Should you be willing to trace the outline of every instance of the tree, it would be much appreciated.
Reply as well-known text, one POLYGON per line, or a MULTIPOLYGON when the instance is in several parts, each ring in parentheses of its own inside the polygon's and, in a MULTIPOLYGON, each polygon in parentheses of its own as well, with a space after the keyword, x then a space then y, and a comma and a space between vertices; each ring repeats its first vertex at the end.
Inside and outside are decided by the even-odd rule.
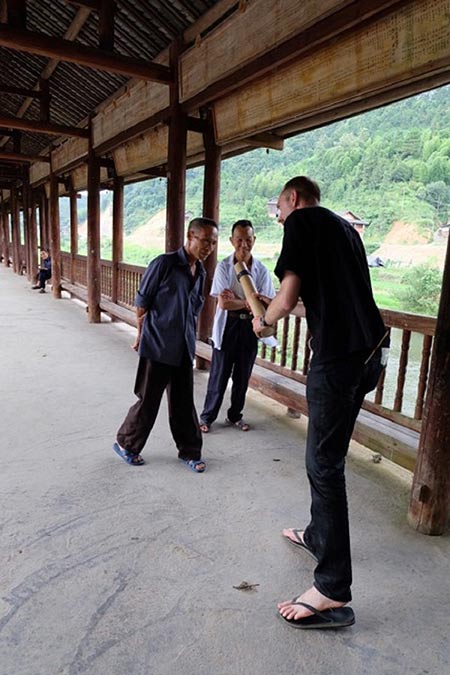
POLYGON ((405 302, 407 310, 423 314, 436 316, 438 308, 441 290, 442 280, 442 272, 436 267, 428 263, 427 263, 410 268, 403 276, 397 294, 399 298, 405 302))

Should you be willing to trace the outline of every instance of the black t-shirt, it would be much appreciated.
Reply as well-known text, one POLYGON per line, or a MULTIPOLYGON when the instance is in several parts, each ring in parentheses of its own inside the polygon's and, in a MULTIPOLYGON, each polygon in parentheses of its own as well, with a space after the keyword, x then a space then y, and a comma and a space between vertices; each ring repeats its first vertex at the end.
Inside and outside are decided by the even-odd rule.
POLYGON ((294 272, 301 280, 300 295, 305 307, 308 326, 313 338, 312 345, 315 360, 321 362, 340 358, 357 351, 373 349, 378 345, 386 331, 379 311, 374 301, 365 251, 359 234, 348 222, 328 209, 318 206, 294 210, 285 221, 282 250, 274 272, 281 282, 286 271, 294 272))

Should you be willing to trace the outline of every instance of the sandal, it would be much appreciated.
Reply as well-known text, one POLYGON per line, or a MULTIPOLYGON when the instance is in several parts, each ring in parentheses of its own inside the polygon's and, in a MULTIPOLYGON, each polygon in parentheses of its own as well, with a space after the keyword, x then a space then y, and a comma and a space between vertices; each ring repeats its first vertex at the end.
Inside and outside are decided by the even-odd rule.
POLYGON ((196 473, 202 473, 206 470, 206 465, 204 461, 203 460, 185 459, 179 458, 183 463, 187 465, 190 469, 196 473), (198 468, 201 466, 202 464, 202 468, 198 468))
POLYGON ((210 429, 210 425, 206 423, 202 423, 201 425, 200 423, 200 429, 202 433, 209 433, 210 429))
POLYGON ((139 466, 145 463, 139 453, 134 453, 130 452, 123 448, 116 441, 113 445, 113 450, 126 462, 131 465, 135 466, 139 466))
POLYGON ((251 426, 242 419, 242 417, 239 421, 233 422, 227 418, 226 417, 225 422, 225 423, 230 426, 234 426, 242 431, 246 432, 250 430, 251 426))

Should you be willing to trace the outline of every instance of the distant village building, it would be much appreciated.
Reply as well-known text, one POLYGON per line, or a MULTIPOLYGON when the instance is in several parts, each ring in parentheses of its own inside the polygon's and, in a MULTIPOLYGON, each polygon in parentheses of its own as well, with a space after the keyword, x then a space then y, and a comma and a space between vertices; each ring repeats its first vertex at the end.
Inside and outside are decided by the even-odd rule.
POLYGON ((269 217, 277 218, 277 208, 278 198, 276 197, 272 197, 267 203, 267 209, 269 217))
POLYGON ((448 224, 443 225, 438 228, 437 236, 443 238, 447 238, 449 237, 450 227, 450 223, 446 223, 448 224))
POLYGON ((350 211, 340 212, 339 215, 349 222, 359 233, 362 238, 364 234, 365 228, 369 226, 368 222, 364 221, 352 212, 350 211))

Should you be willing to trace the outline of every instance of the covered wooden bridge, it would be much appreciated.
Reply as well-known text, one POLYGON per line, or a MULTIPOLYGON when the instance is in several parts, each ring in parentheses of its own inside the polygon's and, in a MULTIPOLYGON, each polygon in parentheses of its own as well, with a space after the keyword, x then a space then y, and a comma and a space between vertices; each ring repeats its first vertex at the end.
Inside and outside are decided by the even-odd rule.
MULTIPOLYGON (((281 150, 287 137, 450 82, 450 0, 306 0, 177 0, 169 3, 156 0, 3 0, 0 5, 0 131, 1 246, 4 264, 32 278, 39 246, 51 246, 53 297, 59 299, 63 288, 87 301, 88 321, 99 322, 101 311, 128 322, 133 322, 131 307, 142 269, 123 262, 123 206, 124 184, 153 177, 167 177, 166 250, 173 250, 183 244, 186 168, 204 164, 203 215, 219 220, 220 160, 259 146, 281 150), (100 191, 105 188, 113 190, 113 242, 111 262, 100 258, 100 191), (88 256, 78 255, 77 192, 88 189, 88 256), (60 251, 59 197, 70 197, 71 253, 60 251)), ((401 331, 401 354, 396 375, 394 404, 386 406, 380 381, 374 400, 366 402, 355 432, 355 438, 415 471, 409 514, 410 523, 425 534, 441 534, 448 525, 450 507, 450 258, 447 254, 438 319, 385 311, 386 324, 401 331), (402 410, 410 341, 416 333, 423 344, 414 413, 402 410)), ((261 352, 253 380, 253 385, 295 410, 306 411, 303 392, 308 363, 304 321, 291 317, 278 327, 282 354, 261 352)), ((214 307, 209 299, 199 322, 198 365, 204 366, 214 307)), ((207 263, 210 280, 216 262, 211 256, 207 263)))

